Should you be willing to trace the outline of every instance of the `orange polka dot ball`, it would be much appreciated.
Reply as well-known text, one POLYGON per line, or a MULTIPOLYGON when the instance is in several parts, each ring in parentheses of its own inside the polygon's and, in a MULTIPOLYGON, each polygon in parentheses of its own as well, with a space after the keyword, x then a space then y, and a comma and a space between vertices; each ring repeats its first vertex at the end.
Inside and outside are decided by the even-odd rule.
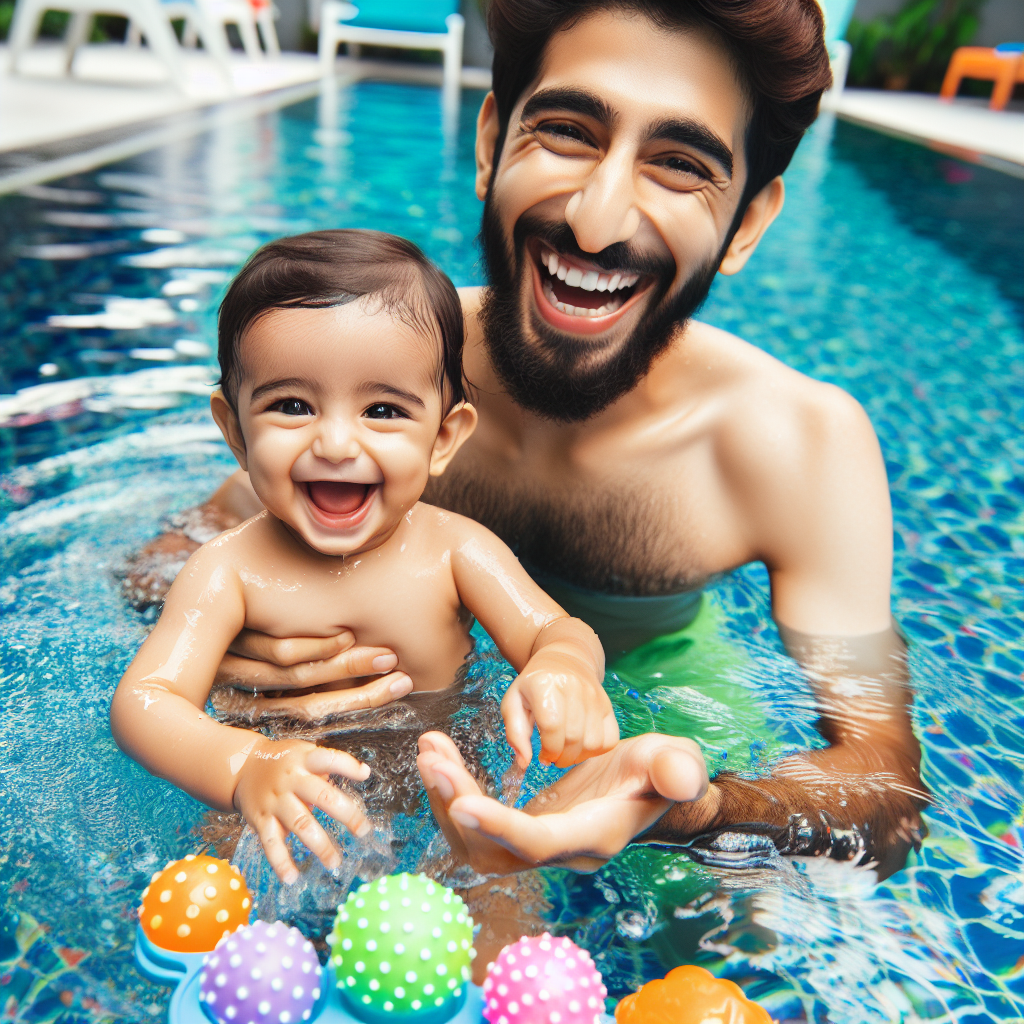
POLYGON ((720 1024, 725 1021, 735 1024, 772 1024, 770 1016, 763 1008, 747 999, 740 988, 731 981, 716 978, 704 968, 688 965, 675 968, 663 979, 651 981, 635 993, 622 999, 615 1011, 615 1024, 720 1024))
POLYGON ((238 869, 225 860, 202 855, 187 855, 184 859, 169 863, 162 871, 153 875, 150 885, 144 891, 139 913, 140 923, 146 936, 154 945, 167 950, 190 953, 211 951, 223 937, 248 924, 252 905, 251 895, 238 869))

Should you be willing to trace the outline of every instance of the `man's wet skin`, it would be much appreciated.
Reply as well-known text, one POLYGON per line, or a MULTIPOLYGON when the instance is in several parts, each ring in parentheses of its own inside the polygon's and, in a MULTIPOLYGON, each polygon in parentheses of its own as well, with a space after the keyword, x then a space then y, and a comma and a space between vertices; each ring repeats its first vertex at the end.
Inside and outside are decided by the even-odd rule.
MULTIPOLYGON (((784 760, 766 780, 747 781, 722 773, 701 798, 683 803, 653 765, 666 751, 642 738, 577 768, 521 814, 474 795, 454 759, 432 750, 428 787, 437 817, 479 870, 509 870, 547 860, 593 864, 663 815, 645 838, 678 844, 725 830, 766 832, 787 852, 834 853, 895 870, 918 837, 924 796, 918 775, 919 749, 910 727, 906 665, 889 616, 892 528, 886 476, 877 441, 862 408, 842 391, 804 377, 735 337, 691 319, 657 344, 658 317, 711 262, 728 274, 740 271, 783 204, 779 178, 755 195, 730 240, 746 179, 745 138, 749 106, 731 61, 714 39, 698 32, 663 29, 639 16, 605 13, 590 17, 550 40, 539 76, 519 100, 495 163, 501 128, 492 99, 485 101, 478 125, 478 195, 488 200, 495 290, 463 293, 468 330, 465 366, 481 425, 425 499, 475 518, 494 530, 527 561, 580 586, 622 594, 655 595, 693 588, 748 561, 764 561, 771 579, 772 611, 792 654, 810 667, 829 747, 784 760), (597 410, 571 406, 605 376, 628 382, 628 367, 640 365, 639 379, 597 410), (587 849, 580 817, 608 822, 608 802, 637 811, 617 817, 626 831, 587 849), (515 337, 484 328, 515 319, 515 337), (565 380, 575 374, 582 386, 566 399, 565 380), (838 644, 843 653, 827 659, 813 652, 838 644)), ((346 637, 324 653, 306 644, 303 654, 334 659, 318 678, 365 674, 369 659, 346 637)), ((221 675, 245 685, 289 686, 293 671, 234 658, 221 675)), ((223 526, 257 510, 242 478, 235 478, 208 507, 223 526)), ((276 659, 265 641, 247 636, 234 650, 276 659)), ((317 681, 319 669, 306 666, 302 685, 317 681)))

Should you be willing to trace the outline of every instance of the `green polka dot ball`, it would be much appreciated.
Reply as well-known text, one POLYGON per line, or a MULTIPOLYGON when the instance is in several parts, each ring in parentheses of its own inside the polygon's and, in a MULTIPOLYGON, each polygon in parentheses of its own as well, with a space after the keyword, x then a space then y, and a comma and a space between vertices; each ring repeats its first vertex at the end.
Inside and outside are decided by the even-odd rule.
POLYGON ((473 921, 460 897, 450 889, 421 875, 402 873, 359 886, 339 908, 329 939, 332 965, 342 1000, 355 1016, 365 1021, 439 1021, 453 1015, 464 998, 473 957, 473 921))

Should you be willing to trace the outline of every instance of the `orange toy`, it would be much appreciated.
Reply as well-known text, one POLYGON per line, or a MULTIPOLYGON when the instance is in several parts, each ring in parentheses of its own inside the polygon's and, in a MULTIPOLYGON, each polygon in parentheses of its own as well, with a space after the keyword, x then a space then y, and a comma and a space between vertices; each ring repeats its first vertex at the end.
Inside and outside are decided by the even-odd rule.
POLYGON ((989 105, 990 109, 1003 110, 1011 96, 1016 83, 1024 81, 1024 54, 1007 44, 1006 48, 992 48, 968 46, 958 48, 954 51, 941 88, 940 97, 948 101, 955 97, 963 78, 973 78, 995 82, 989 105))
POLYGON ((144 891, 138 917, 144 933, 153 944, 167 950, 190 953, 211 951, 222 937, 249 923, 251 895, 237 868, 227 861, 203 855, 187 855, 184 859, 168 863, 164 870, 153 875, 151 883, 144 891))
POLYGON ((731 981, 716 978, 705 969, 695 966, 682 966, 674 969, 663 979, 651 981, 634 994, 626 997, 618 1004, 615 1014, 617 1024, 742 1024, 772 1024, 771 1019, 764 1009, 746 998, 740 988, 731 981))

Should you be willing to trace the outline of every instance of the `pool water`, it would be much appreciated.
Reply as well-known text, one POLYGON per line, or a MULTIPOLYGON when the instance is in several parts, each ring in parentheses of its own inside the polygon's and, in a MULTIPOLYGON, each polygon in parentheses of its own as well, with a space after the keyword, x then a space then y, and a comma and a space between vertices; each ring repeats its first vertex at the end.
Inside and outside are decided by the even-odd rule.
MULTIPOLYGON (((205 498, 234 465, 207 413, 217 303, 230 276, 254 246, 276 236, 322 227, 380 227, 415 239, 461 286, 482 281, 475 238, 480 210, 472 190, 472 130, 479 94, 464 95, 457 138, 444 136, 436 89, 364 82, 257 117, 226 118, 211 131, 100 170, 0 198, 0 395, 0 634, 2 638, 0 745, 0 1019, 16 1021, 158 1021, 165 1012, 167 990, 143 981, 133 969, 134 908, 152 871, 199 846, 200 805, 142 771, 116 751, 107 727, 109 696, 149 627, 120 597, 117 573, 126 556, 156 533, 167 516, 205 498)), ((864 404, 882 441, 896 510, 894 612, 913 644, 914 718, 925 753, 924 778, 933 796, 924 848, 883 885, 841 864, 785 860, 761 849, 740 869, 694 868, 683 854, 630 850, 593 877, 549 870, 523 882, 523 902, 594 952, 612 993, 619 996, 685 958, 738 981, 779 1020, 860 1024, 867 1021, 1006 1021, 1024 1017, 1024 591, 1024 478, 1024 181, 823 117, 802 145, 787 176, 788 205, 744 273, 718 282, 701 316, 752 341, 807 374, 842 385, 864 404)), ((667 704, 757 694, 764 725, 722 714, 723 740, 701 736, 712 765, 757 768, 779 753, 818 743, 809 691, 782 650, 768 612, 765 570, 752 565, 722 582, 713 593, 711 642, 731 651, 707 680, 695 680, 671 658, 608 677, 618 707, 637 729, 664 721, 667 704)), ((437 839, 423 819, 403 823, 405 839, 404 864, 437 848, 437 839)), ((509 676, 492 658, 486 684, 497 690, 509 676)), ((251 876, 261 871, 245 839, 238 852, 251 876)))

